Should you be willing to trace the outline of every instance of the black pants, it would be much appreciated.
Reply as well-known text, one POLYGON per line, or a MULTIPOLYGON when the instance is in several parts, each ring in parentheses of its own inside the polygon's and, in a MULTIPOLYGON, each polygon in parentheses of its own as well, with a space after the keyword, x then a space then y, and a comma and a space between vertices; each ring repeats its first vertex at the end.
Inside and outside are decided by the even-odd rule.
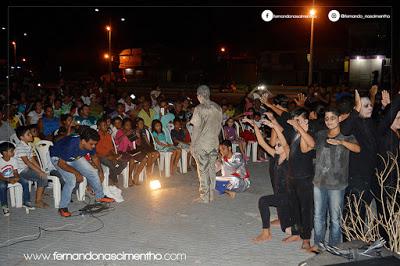
POLYGON ((127 165, 127 163, 122 161, 113 161, 104 157, 99 159, 101 163, 109 168, 109 177, 114 183, 118 183, 118 179, 117 177, 124 169, 127 165))
POLYGON ((282 231, 285 232, 285 229, 293 225, 293 222, 290 216, 290 211, 289 198, 288 194, 279 194, 263 196, 259 199, 258 205, 262 220, 263 228, 265 229, 270 228, 270 212, 269 207, 277 207, 278 217, 280 221, 282 231))
MULTIPOLYGON (((303 240, 307 240, 311 238, 311 233, 313 226, 313 212, 314 208, 313 203, 313 188, 312 177, 308 178, 302 179, 289 179, 288 185, 290 208, 294 218, 294 222, 300 236, 303 240)), ((297 234, 292 231, 292 234, 297 234)))

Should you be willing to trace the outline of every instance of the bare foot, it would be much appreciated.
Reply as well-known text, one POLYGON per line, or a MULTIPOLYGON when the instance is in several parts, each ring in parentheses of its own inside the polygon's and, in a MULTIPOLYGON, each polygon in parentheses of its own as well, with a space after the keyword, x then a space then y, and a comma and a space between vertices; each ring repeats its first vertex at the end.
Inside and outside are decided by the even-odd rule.
POLYGON ((312 253, 319 254, 320 253, 320 249, 319 251, 318 246, 315 245, 306 250, 307 252, 312 253))
POLYGON ((35 202, 35 207, 38 208, 48 208, 49 206, 48 204, 43 201, 39 201, 35 202))
POLYGON ((303 240, 303 242, 301 248, 306 250, 310 250, 311 248, 310 240, 309 239, 307 240, 303 240))
POLYGON ((261 243, 272 239, 271 232, 270 234, 270 229, 263 229, 261 233, 256 237, 252 239, 253 243, 261 243))
POLYGON ((271 225, 275 227, 280 227, 280 220, 278 219, 274 219, 276 220, 271 221, 271 225))
POLYGON ((235 198, 236 194, 237 193, 232 191, 226 190, 225 192, 231 199, 235 198))
POLYGON ((301 239, 299 235, 291 235, 287 237, 282 240, 284 243, 288 243, 298 241, 302 240, 301 239))
POLYGON ((207 199, 204 199, 200 197, 195 199, 191 202, 193 203, 197 203, 208 204, 211 202, 207 199))
POLYGON ((291 227, 287 227, 285 230, 285 234, 289 236, 293 234, 292 233, 291 227))

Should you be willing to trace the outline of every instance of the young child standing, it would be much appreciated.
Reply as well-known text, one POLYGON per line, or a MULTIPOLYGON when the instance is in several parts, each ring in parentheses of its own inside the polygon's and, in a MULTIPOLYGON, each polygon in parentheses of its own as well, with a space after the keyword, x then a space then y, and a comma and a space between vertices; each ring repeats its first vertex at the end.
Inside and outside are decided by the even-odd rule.
POLYGON ((37 183, 36 197, 35 206, 39 208, 45 208, 49 205, 43 201, 44 190, 48 183, 47 174, 43 171, 41 169, 36 159, 33 154, 33 150, 29 143, 33 142, 33 137, 28 127, 21 126, 17 128, 16 133, 17 137, 20 139, 20 143, 17 144, 15 151, 15 155, 17 163, 17 168, 20 178, 26 181, 32 181, 37 183))
POLYGON ((28 209, 31 210, 35 209, 30 202, 29 184, 26 180, 20 179, 17 170, 17 163, 14 157, 14 151, 15 147, 12 143, 8 142, 2 142, 0 145, 0 152, 2 156, 0 159, 0 203, 2 207, 3 215, 8 216, 10 215, 8 206, 7 193, 8 184, 14 184, 18 182, 22 185, 23 189, 23 206, 28 209))

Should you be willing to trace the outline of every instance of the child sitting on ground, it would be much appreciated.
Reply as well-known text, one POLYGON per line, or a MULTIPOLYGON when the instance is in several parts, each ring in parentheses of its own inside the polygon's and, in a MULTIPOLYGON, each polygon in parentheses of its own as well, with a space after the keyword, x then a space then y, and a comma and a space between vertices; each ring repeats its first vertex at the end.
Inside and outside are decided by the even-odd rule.
POLYGON ((222 157, 216 166, 217 171, 221 170, 222 175, 221 177, 217 176, 216 179, 216 190, 223 194, 223 193, 228 194, 231 198, 235 198, 236 192, 243 192, 248 189, 250 185, 249 174, 245 166, 245 163, 241 154, 232 152, 232 144, 229 140, 225 140, 219 145, 219 150, 222 157))

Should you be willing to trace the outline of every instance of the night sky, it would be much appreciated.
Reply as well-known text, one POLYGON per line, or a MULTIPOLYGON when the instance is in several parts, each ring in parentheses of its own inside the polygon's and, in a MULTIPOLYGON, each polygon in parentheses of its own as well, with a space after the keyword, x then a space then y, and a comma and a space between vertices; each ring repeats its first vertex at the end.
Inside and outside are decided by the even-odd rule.
MULTIPOLYGON (((261 19, 261 12, 266 9, 270 9, 276 14, 306 14, 308 7, 273 7, 277 2, 281 5, 290 1, 262 1, 264 7, 103 7, 95 5, 91 7, 9 7, 10 22, 9 33, 9 40, 16 40, 19 56, 28 58, 37 65, 46 68, 58 64, 81 71, 90 70, 103 63, 102 56, 107 50, 107 37, 105 27, 111 18, 113 28, 112 43, 114 53, 125 48, 136 47, 154 51, 161 47, 177 57, 181 55, 212 56, 221 46, 225 46, 232 55, 257 55, 261 51, 271 49, 283 49, 308 48, 309 42, 310 22, 305 19, 288 20, 282 19, 265 22, 261 19), (95 7, 99 8, 101 12, 94 12, 95 7), (125 22, 120 21, 121 17, 126 18, 125 22), (23 37, 25 31, 29 36, 23 37)), ((330 22, 327 17, 330 7, 319 7, 315 30, 315 47, 347 47, 347 29, 350 23, 364 23, 364 21, 341 21, 334 23, 330 22)), ((391 13, 391 8, 362 7, 345 9, 350 13, 391 13)), ((2 41, 1 56, 3 59, 7 52, 6 43, 2 41)), ((6 25, 4 13, 8 10, 3 8, 0 21, 1 26, 6 25)), ((328 5, 336 1, 317 1, 317 5, 328 5)), ((296 1, 297 5, 308 5, 313 1, 296 1)), ((12 1, 10 5, 20 5, 25 3, 12 1)), ((380 5, 389 4, 384 1, 374 1, 380 5)), ((2 40, 7 37, 3 31, 1 35, 2 40)), ((64 1, 68 6, 74 3, 64 1)), ((137 2, 130 2, 131 6, 137 2)), ((354 1, 354 5, 360 4, 354 1)))

